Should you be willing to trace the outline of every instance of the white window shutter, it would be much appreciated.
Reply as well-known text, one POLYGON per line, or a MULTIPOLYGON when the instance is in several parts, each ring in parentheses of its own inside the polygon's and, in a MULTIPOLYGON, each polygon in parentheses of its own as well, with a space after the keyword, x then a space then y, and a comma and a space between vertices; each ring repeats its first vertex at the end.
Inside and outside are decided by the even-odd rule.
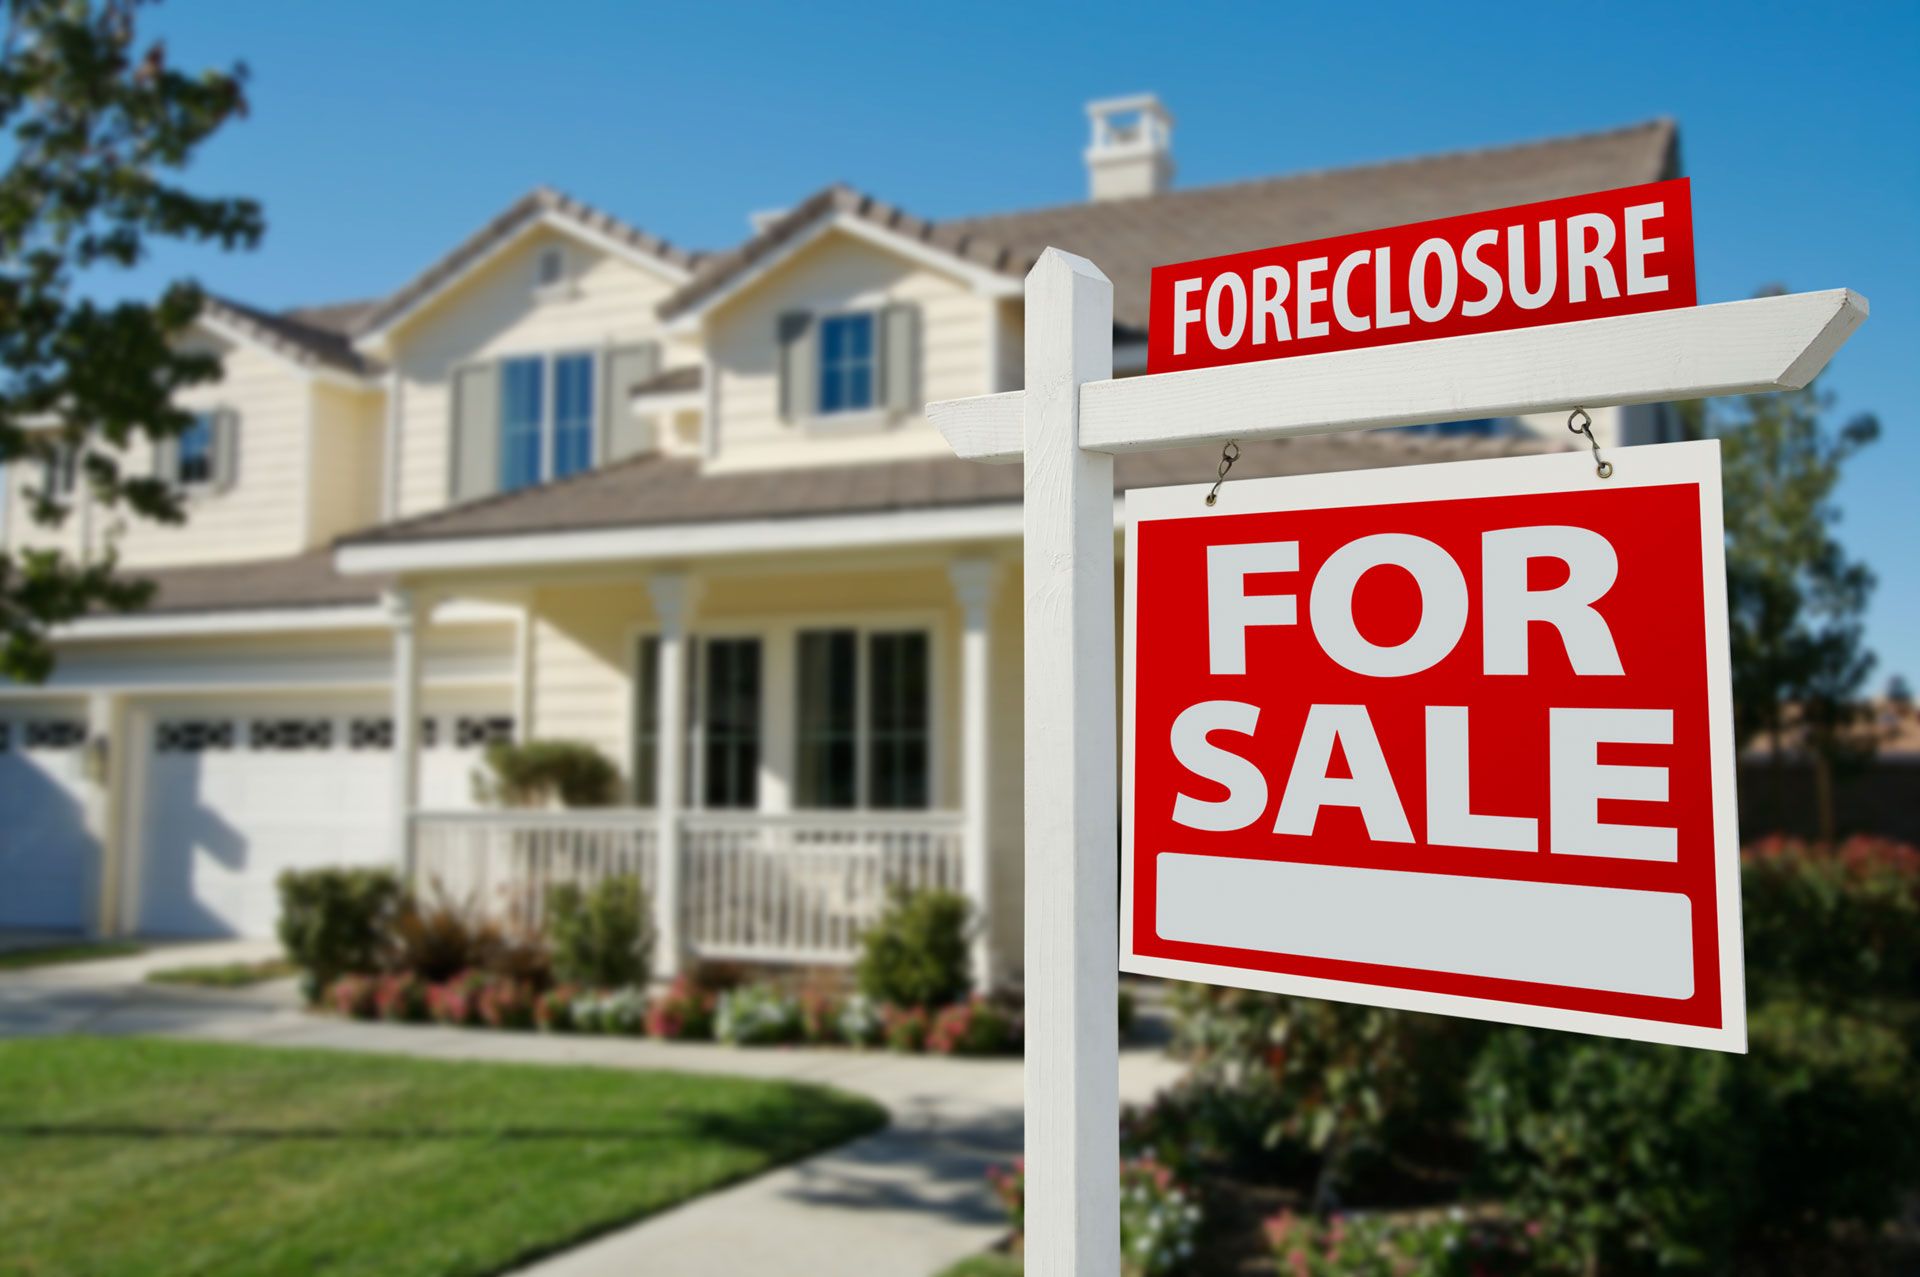
POLYGON ((880 401, 888 413, 896 416, 917 414, 922 407, 918 392, 918 308, 910 304, 892 304, 883 308, 879 315, 880 401))
POLYGON ((816 325, 811 313, 795 311, 781 314, 776 321, 776 336, 778 353, 780 416, 789 423, 815 416, 817 409, 818 354, 816 325))
POLYGON ((499 482, 500 417, 499 404, 499 372, 496 363, 489 362, 457 368, 453 381, 449 490, 452 501, 464 501, 496 492, 499 482))
POLYGON ((655 447, 656 423, 651 416, 636 416, 631 401, 631 389, 660 372, 660 343, 650 342, 610 349, 605 356, 606 374, 603 387, 602 434, 599 457, 608 463, 650 451, 655 447))
POLYGON ((152 452, 152 476, 170 486, 177 486, 179 481, 179 451, 177 438, 153 439, 152 452))
POLYGON ((233 409, 220 409, 214 414, 213 425, 212 489, 216 492, 224 492, 232 488, 237 479, 239 463, 239 416, 233 409))

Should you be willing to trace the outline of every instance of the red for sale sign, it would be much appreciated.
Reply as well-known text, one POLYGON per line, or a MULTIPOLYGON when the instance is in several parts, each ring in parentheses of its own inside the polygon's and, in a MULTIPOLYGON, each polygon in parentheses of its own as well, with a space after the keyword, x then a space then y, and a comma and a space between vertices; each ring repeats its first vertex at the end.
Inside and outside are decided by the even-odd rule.
POLYGON ((1600 481, 1584 452, 1227 483, 1210 509, 1205 484, 1127 493, 1124 640, 1122 969, 1131 972, 1734 1051, 1746 1048, 1718 444, 1707 442, 1612 450, 1613 478, 1600 481))
POLYGON ((1150 279, 1148 372, 1157 373, 1693 306, 1696 298, 1689 180, 1671 180, 1153 268, 1150 279))

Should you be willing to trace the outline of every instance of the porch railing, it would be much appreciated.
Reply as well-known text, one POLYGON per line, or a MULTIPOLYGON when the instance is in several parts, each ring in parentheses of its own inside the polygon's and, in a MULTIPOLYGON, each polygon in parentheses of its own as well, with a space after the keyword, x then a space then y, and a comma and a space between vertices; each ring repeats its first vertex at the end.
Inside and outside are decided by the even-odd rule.
POLYGON ((892 889, 962 889, 963 864, 961 824, 957 812, 894 813, 690 814, 684 818, 683 919, 689 946, 699 956, 746 960, 833 963, 852 959, 862 930, 880 914, 892 889))
MULTIPOLYGON (((861 931, 879 915, 893 890, 964 889, 963 821, 957 812, 686 813, 677 825, 681 930, 687 947, 696 957, 742 961, 836 963, 852 960, 861 931)), ((660 858, 658 817, 649 810, 623 809, 603 811, 424 812, 414 816, 410 877, 418 890, 435 890, 529 928, 541 924, 551 886, 565 882, 585 886, 619 874, 636 875, 659 910, 677 907, 658 898, 660 858)))
POLYGON ((564 882, 586 887, 619 875, 635 875, 651 898, 658 884, 658 824, 652 812, 637 810, 587 811, 512 811, 421 813, 414 818, 410 875, 415 891, 443 893, 448 899, 502 917, 523 928, 536 928, 544 921, 549 889, 564 882))

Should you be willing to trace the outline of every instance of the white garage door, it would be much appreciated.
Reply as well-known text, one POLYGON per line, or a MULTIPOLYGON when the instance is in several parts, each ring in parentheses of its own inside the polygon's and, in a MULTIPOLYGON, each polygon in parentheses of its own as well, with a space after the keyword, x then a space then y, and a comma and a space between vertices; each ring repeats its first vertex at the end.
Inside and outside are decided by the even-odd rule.
POLYGON ((22 709, 0 709, 0 927, 67 930, 83 930, 89 923, 99 864, 98 848, 85 829, 82 801, 82 749, 87 733, 84 718, 77 709, 22 709))
MULTIPOLYGON (((216 703, 158 708, 150 715, 144 774, 145 808, 138 874, 139 931, 151 935, 271 937, 277 913, 276 878, 286 868, 399 863, 391 842, 392 722, 377 702, 319 701, 237 705, 216 703)), ((422 721, 421 805, 439 809, 472 807, 471 774, 489 740, 511 737, 512 720, 488 705, 469 705, 430 712, 422 721)))

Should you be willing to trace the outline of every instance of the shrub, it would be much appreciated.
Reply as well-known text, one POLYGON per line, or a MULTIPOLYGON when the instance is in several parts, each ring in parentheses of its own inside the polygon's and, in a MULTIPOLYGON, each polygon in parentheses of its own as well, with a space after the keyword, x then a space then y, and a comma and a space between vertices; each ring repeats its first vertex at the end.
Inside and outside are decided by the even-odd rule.
POLYGON ((479 1023, 479 1001, 481 993, 488 983, 487 974, 479 971, 463 972, 444 982, 428 987, 428 1011, 436 1022, 460 1027, 479 1023))
POLYGON ((644 986, 648 980, 652 937, 648 902, 636 878, 622 875, 605 879, 584 891, 576 884, 559 884, 548 891, 546 910, 554 973, 560 980, 595 987, 644 986))
POLYGON ((427 985, 411 972, 389 973, 379 979, 375 994, 376 1005, 380 1019, 396 1022, 420 1022, 427 1018, 427 985))
POLYGON ((1905 1077, 1912 1059, 1900 1035, 1882 1026, 1805 1004, 1775 1002, 1750 1017, 1751 1054, 1746 1057, 1510 1030, 1492 1038, 1471 1079, 1473 1132, 1485 1153, 1489 1179, 1523 1215, 1540 1221, 1542 1254, 1562 1266, 1612 1274, 1662 1270, 1746 1271, 1739 1257, 1765 1253, 1776 1259, 1797 1245, 1816 1253, 1840 1219, 1873 1228, 1891 1216, 1917 1168, 1911 1134, 1917 1114, 1905 1077))
POLYGON ((817 987, 809 987, 800 992, 798 1005, 802 1041, 817 1045, 832 1044, 843 1040, 840 1020, 844 1007, 843 1000, 830 990, 817 987))
POLYGON ((879 1044, 884 1028, 881 1008, 864 994, 855 993, 841 1003, 834 1017, 834 1026, 839 1040, 853 1046, 869 1046, 879 1044))
POLYGON ((580 998, 575 1004, 575 1019, 583 1031, 625 1036, 642 1036, 648 1032, 649 1005, 644 991, 636 986, 613 990, 604 990, 580 998))
POLYGON ((1531 1254, 1527 1231, 1487 1218, 1473 1219, 1456 1210, 1440 1216, 1336 1215, 1325 1221, 1285 1211, 1266 1221, 1265 1230, 1280 1273, 1290 1277, 1514 1277, 1541 1272, 1531 1254))
POLYGON ((334 981, 328 990, 328 996, 335 1010, 342 1015, 357 1019, 373 1019, 376 1013, 376 977, 364 974, 346 974, 334 981))
POLYGON ((801 1009, 797 1000, 771 984, 750 984, 719 994, 714 1021, 714 1033, 719 1040, 734 1045, 771 1045, 791 1043, 804 1036, 801 1009))
POLYGON ((971 999, 942 1008, 935 1016, 926 1034, 926 1049, 944 1055, 986 1055, 1006 1053, 1015 1049, 1020 1042, 1020 1027, 1017 1018, 1004 1009, 977 995, 971 999))
POLYGON ((1483 1031, 1471 1024, 1437 1017, 1212 986, 1183 984, 1172 987, 1176 1051, 1189 1058, 1195 1088, 1227 1097, 1238 1110, 1230 1151, 1241 1157, 1291 1144, 1318 1156, 1323 1164, 1316 1205, 1326 1202, 1359 1161, 1382 1153, 1394 1133, 1441 1130, 1452 1122, 1459 1103, 1458 1079, 1483 1031))
MULTIPOLYGON (((1166 1168, 1148 1157, 1125 1160, 1120 1169, 1120 1194, 1122 1270, 1126 1277, 1156 1277, 1185 1271, 1199 1235, 1202 1217, 1195 1195, 1166 1168)), ((989 1182, 1016 1234, 1024 1232, 1024 1161, 1017 1161, 1010 1167, 989 1170, 989 1182)))
POLYGON ((526 1029, 534 1026, 534 995, 530 986, 520 981, 497 975, 490 975, 480 988, 478 996, 478 1013, 481 1020, 490 1027, 504 1029, 526 1029))
POLYGON ((471 901, 454 901, 436 881, 427 900, 409 896, 394 914, 386 936, 386 958, 392 968, 413 972, 429 984, 440 984, 466 972, 493 969, 508 943, 497 924, 484 916, 471 901))
POLYGON ((560 985, 541 994, 535 1002, 534 1017, 537 1027, 545 1031, 558 1032, 571 1031, 577 1027, 575 1020, 575 1006, 581 996, 580 991, 573 985, 560 985))
POLYGON ((1920 986, 1920 851, 1889 840, 1855 837, 1834 848, 1783 838, 1766 839, 1743 851, 1743 913, 1748 985, 1756 997, 1797 996, 1853 1005, 1866 998, 1911 998, 1920 986))
POLYGON ((322 992, 342 974, 378 971, 382 940, 401 897, 399 881, 389 870, 366 868, 323 868, 282 871, 277 881, 280 904, 277 932, 286 954, 303 971, 302 986, 309 1003, 317 1002, 322 992))
POLYGON ((618 789, 618 770, 597 748, 583 742, 558 740, 517 743, 496 742, 487 748, 484 758, 485 773, 476 775, 476 792, 482 802, 514 807, 543 806, 557 798, 562 805, 572 808, 609 806, 615 801, 618 789))
POLYGON ((675 978, 667 990, 653 999, 646 1011, 646 1030, 653 1036, 668 1040, 708 1040, 713 1034, 714 994, 690 976, 684 974, 675 978))
POLYGON ((930 1014, 924 1006, 897 1006, 889 1004, 880 1007, 881 1038, 890 1050, 902 1052, 918 1052, 925 1049, 930 1023, 930 1014))
POLYGON ((913 894, 897 893, 885 911, 863 934, 857 976, 859 989, 875 1001, 905 1007, 931 1007, 960 1000, 969 992, 969 906, 964 897, 952 892, 935 890, 913 894))

